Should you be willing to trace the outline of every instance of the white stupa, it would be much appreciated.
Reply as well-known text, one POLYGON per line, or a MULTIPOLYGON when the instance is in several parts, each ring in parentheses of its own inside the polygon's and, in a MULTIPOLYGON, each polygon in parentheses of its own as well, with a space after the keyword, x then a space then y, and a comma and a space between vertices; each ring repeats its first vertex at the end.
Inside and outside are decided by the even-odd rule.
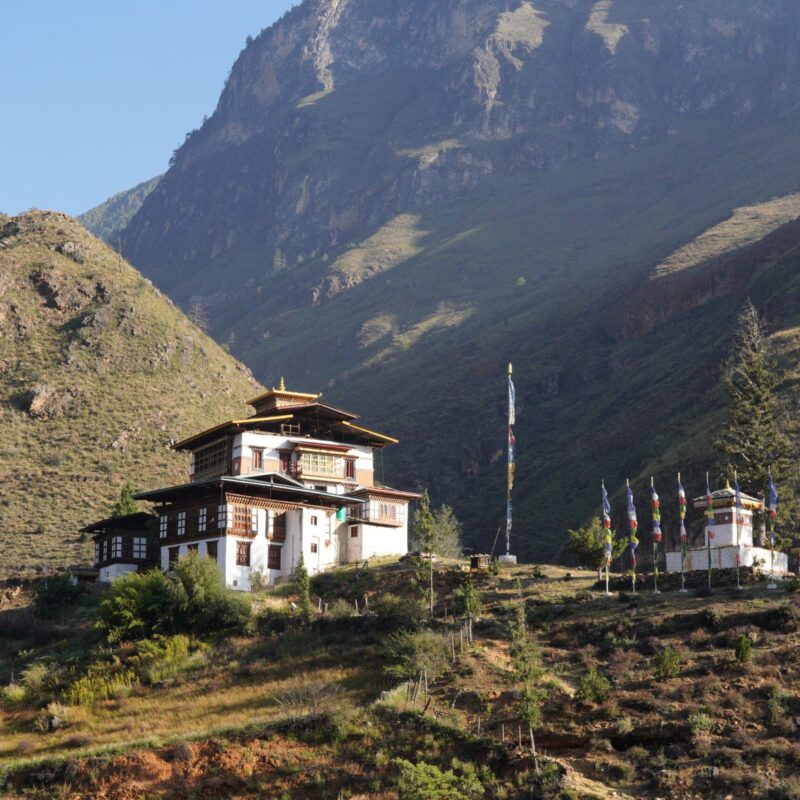
MULTIPOLYGON (((732 569, 737 566, 737 550, 741 567, 759 566, 765 573, 773 569, 776 576, 788 574, 788 556, 776 549, 774 553, 774 562, 767 542, 761 543, 768 546, 755 546, 753 534, 753 512, 764 509, 764 502, 741 492, 741 508, 737 508, 735 490, 728 485, 723 489, 712 493, 714 516, 713 537, 710 543, 711 567, 715 569, 732 569)), ((704 527, 704 547, 687 549, 684 567, 686 571, 704 570, 708 569, 708 528, 704 527)), ((681 550, 677 549, 666 553, 667 572, 676 573, 681 572, 681 550)), ((707 506, 706 495, 693 500, 693 508, 705 510, 707 506)))

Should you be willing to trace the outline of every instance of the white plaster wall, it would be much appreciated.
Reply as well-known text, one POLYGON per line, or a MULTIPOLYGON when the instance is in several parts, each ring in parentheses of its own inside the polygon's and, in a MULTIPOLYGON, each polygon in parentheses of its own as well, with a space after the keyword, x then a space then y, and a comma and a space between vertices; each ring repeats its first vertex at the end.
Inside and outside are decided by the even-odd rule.
POLYGON ((364 523, 359 523, 359 539, 348 539, 348 561, 353 561, 390 556, 402 556, 408 552, 408 541, 407 524, 399 527, 372 525, 364 523))
MULTIPOLYGON (((764 562, 759 565, 762 571, 769 572, 770 568, 770 549, 743 545, 740 548, 740 566, 752 567, 755 561, 764 562)), ((732 569, 736 567, 736 554, 737 548, 733 546, 711 547, 711 566, 715 569, 732 569)), ((685 571, 701 571, 708 569, 708 551, 704 548, 687 550, 685 565, 685 571)), ((668 551, 666 555, 667 572, 673 573, 681 571, 681 551, 668 551)), ((784 574, 788 572, 788 556, 784 553, 776 551, 774 555, 774 569, 777 574, 784 574)))
MULTIPOLYGON (((737 528, 738 526, 738 544, 753 546, 752 513, 746 510, 740 513, 744 520, 744 524, 736 526, 731 523, 716 525, 713 527, 714 535, 712 542, 712 548, 726 546, 735 546, 737 542, 737 528)), ((724 511, 730 511, 730 509, 721 509, 724 511)))
POLYGON ((137 571, 137 565, 131 564, 114 564, 101 568, 98 575, 98 581, 103 582, 111 582, 124 575, 137 571))

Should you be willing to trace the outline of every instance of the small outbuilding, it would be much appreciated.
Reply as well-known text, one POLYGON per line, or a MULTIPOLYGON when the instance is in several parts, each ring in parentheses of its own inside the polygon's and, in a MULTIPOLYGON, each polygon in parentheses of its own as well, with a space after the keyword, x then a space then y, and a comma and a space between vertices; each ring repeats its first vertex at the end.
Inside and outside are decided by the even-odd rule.
MULTIPOLYGON (((159 565, 160 550, 157 531, 157 516, 143 511, 132 514, 108 518, 84 527, 81 532, 91 534, 95 545, 95 560, 94 569, 97 573, 97 581, 108 582, 127 573, 151 569, 159 565)), ((78 579, 85 576, 73 575, 78 579)))

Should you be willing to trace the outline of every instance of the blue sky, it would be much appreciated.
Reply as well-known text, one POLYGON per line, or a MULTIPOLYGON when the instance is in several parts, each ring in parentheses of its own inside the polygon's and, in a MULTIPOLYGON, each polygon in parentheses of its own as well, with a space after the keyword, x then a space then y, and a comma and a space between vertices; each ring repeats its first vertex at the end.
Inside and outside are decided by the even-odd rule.
POLYGON ((172 151, 214 109, 226 77, 248 34, 256 36, 299 0, 26 0, 2 3, 0 17, 0 212, 15 214, 34 206, 79 214, 116 193, 165 170, 172 151))

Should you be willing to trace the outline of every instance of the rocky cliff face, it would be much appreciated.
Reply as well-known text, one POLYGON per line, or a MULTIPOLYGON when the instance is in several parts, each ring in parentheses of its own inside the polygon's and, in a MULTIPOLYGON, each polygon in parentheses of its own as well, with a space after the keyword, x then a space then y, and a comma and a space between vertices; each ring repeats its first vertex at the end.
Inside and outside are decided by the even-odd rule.
MULTIPOLYGON (((306 262, 364 237, 400 211, 474 190, 485 176, 538 172, 571 161, 608 158, 619 151, 680 134, 692 120, 707 118, 733 126, 794 109, 800 90, 795 77, 800 55, 800 8, 775 0, 629 2, 562 0, 407 0, 377 3, 366 0, 318 0, 306 2, 248 44, 233 67, 214 115, 177 150, 173 167, 125 232, 125 250, 145 272, 183 296, 206 270, 252 252, 249 273, 262 272, 273 264, 306 262)), ((342 281, 325 284, 328 291, 340 290, 342 281)))
POLYGON ((543 558, 558 557, 562 524, 575 524, 594 506, 597 469, 632 476, 660 465, 706 461, 710 429, 721 413, 712 378, 739 300, 757 285, 773 261, 730 262, 793 219, 800 169, 796 154, 800 5, 772 0, 308 0, 249 43, 234 64, 215 113, 175 152, 173 164, 123 232, 123 250, 137 266, 182 305, 199 300, 207 306, 212 331, 269 383, 282 374, 302 388, 320 388, 400 434, 405 446, 387 457, 390 479, 427 485, 475 522, 474 538, 492 533, 503 506, 503 374, 507 360, 517 363, 520 402, 518 508, 521 525, 543 558), (692 426, 664 452, 667 432, 689 397, 699 397, 692 426), (677 364, 684 374, 680 394, 664 390, 677 364), (555 500, 569 474, 575 501, 555 500), (571 444, 577 435, 585 445, 578 455, 571 444))

